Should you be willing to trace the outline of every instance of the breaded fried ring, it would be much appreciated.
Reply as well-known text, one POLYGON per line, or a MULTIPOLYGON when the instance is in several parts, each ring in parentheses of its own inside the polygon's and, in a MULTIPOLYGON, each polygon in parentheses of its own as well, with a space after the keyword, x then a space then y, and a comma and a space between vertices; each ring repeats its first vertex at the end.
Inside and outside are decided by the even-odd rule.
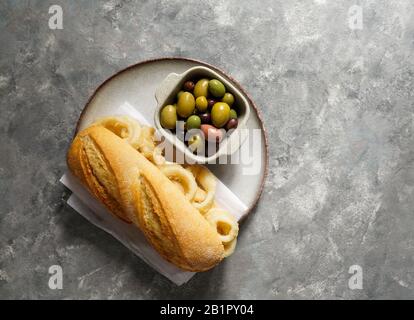
POLYGON ((138 151, 142 153, 146 158, 152 162, 157 166, 165 164, 165 159, 162 153, 163 150, 157 146, 158 144, 155 137, 155 130, 153 127, 143 126, 141 132, 141 136, 139 140, 138 147, 138 151))
POLYGON ((205 216, 206 220, 216 229, 223 244, 232 242, 236 238, 238 234, 239 229, 238 224, 234 216, 233 216, 226 211, 222 209, 216 208, 211 208, 205 216))
POLYGON ((195 202, 199 203, 205 200, 205 199, 207 195, 207 194, 204 190, 199 187, 198 186, 195 194, 195 195, 193 199, 193 202, 195 202))
POLYGON ((110 116, 108 117, 104 117, 96 120, 94 124, 102 126, 111 131, 121 138, 127 141, 131 145, 135 148, 138 148, 139 143, 141 134, 141 126, 139 122, 132 118, 128 116, 110 116))
POLYGON ((230 256, 235 250, 237 242, 237 238, 236 238, 231 241, 231 242, 222 244, 224 245, 224 257, 226 258, 230 256))
POLYGON ((205 167, 200 165, 191 165, 186 168, 193 173, 199 186, 207 193, 203 201, 199 202, 194 201, 192 202, 193 206, 199 210, 204 215, 212 206, 214 202, 214 198, 216 189, 216 179, 214 175, 205 167))
POLYGON ((195 178, 190 171, 184 169, 181 165, 170 163, 172 164, 166 164, 158 167, 169 179, 174 181, 180 183, 184 192, 185 197, 190 201, 193 199, 195 194, 197 190, 197 184, 195 178))

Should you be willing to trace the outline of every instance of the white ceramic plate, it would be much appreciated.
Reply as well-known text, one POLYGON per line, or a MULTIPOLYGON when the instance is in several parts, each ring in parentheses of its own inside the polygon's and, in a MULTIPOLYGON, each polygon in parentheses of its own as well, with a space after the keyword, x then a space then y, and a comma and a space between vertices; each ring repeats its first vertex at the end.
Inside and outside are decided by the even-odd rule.
POLYGON ((255 144, 252 139, 246 139, 242 147, 235 153, 235 157, 240 160, 238 164, 222 164, 208 165, 211 171, 231 190, 242 200, 247 207, 246 216, 256 204, 261 194, 267 171, 268 152, 266 135, 258 109, 243 88, 233 79, 215 67, 200 61, 182 58, 162 58, 141 62, 131 66, 117 73, 101 84, 90 98, 81 114, 76 131, 84 129, 97 119, 104 116, 117 114, 117 108, 126 103, 130 104, 140 112, 146 119, 153 121, 154 115, 157 105, 155 94, 156 89, 169 73, 181 73, 194 66, 206 66, 213 69, 230 81, 244 94, 251 107, 251 114, 245 126, 249 129, 257 129, 255 144), (259 135, 259 144, 256 140, 259 135))

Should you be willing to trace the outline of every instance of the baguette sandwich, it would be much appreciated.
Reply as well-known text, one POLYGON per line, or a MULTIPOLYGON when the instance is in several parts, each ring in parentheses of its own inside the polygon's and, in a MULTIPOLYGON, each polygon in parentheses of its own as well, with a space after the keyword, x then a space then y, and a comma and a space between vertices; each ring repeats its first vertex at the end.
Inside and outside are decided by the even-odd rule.
POLYGON ((92 126, 78 133, 71 145, 67 155, 68 167, 87 189, 108 208, 110 212, 126 222, 133 223, 140 228, 149 242, 165 259, 184 270, 197 272, 208 270, 220 262, 224 256, 224 247, 216 231, 170 180, 152 163, 125 141, 110 131, 101 126, 92 126))

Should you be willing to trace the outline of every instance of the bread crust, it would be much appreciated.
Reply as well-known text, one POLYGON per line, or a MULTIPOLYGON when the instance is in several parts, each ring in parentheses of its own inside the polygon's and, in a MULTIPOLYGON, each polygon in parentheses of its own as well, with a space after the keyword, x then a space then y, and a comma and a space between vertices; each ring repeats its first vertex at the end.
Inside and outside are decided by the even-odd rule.
POLYGON ((69 169, 90 191, 98 199, 114 214, 126 222, 132 222, 141 229, 147 239, 156 250, 167 260, 184 270, 197 272, 207 270, 213 267, 224 258, 224 248, 216 231, 192 205, 172 182, 152 163, 122 139, 103 127, 99 126, 92 126, 79 133, 75 138, 67 154, 67 161, 69 169))

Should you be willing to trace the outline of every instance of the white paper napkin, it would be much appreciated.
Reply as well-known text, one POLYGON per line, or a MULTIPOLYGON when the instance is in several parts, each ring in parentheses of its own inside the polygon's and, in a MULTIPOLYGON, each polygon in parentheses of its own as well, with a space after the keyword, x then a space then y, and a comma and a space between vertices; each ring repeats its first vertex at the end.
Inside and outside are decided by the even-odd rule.
MULTIPOLYGON (((84 186, 69 171, 59 180, 74 193, 67 200, 68 205, 69 205, 93 224, 109 233, 149 265, 153 268, 176 284, 181 285, 188 281, 195 274, 192 272, 183 271, 161 257, 157 252, 147 241, 141 231, 134 225, 125 223, 111 214, 104 205, 94 198, 84 186)), ((219 206, 233 214, 238 220, 247 213, 247 206, 218 179, 215 200, 219 206)), ((116 112, 117 115, 128 115, 138 120, 141 124, 148 125, 152 125, 148 120, 143 117, 141 113, 128 103, 124 103, 116 112)))

